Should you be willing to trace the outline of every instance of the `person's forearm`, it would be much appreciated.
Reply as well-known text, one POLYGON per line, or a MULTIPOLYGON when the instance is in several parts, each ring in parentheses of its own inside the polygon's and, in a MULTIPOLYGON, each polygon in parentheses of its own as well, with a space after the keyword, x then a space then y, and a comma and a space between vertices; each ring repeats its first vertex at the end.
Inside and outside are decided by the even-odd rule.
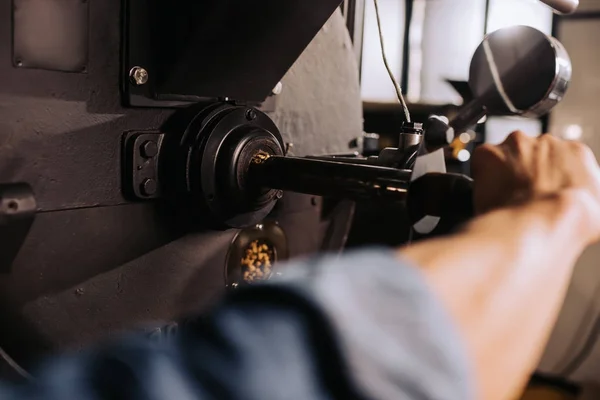
POLYGON ((474 220, 461 232, 450 237, 421 243, 400 250, 400 256, 421 266, 428 281, 461 329, 472 358, 478 385, 479 399, 513 399, 536 365, 552 328, 566 292, 573 267, 586 244, 578 231, 582 218, 572 196, 550 199, 497 211, 474 220))

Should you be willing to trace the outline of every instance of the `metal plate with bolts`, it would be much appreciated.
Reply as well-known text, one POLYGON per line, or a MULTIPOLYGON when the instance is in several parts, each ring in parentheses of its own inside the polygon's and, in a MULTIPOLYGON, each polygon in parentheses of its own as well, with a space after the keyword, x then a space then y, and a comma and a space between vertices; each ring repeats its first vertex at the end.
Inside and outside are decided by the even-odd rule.
POLYGON ((126 195, 139 199, 146 200, 155 199, 161 196, 161 188, 159 184, 158 156, 164 139, 164 135, 158 132, 130 132, 125 134, 123 141, 124 149, 124 154, 123 187, 126 195))
POLYGON ((279 82, 339 5, 339 0, 309 0, 301 1, 259 0, 252 2, 241 2, 233 0, 180 0, 175 7, 171 2, 139 0, 123 0, 122 81, 123 103, 135 107, 178 107, 200 102, 205 103, 226 99, 237 101, 247 105, 257 106, 280 91, 279 82), (130 73, 134 67, 142 67, 147 73, 144 84, 132 83, 130 73))

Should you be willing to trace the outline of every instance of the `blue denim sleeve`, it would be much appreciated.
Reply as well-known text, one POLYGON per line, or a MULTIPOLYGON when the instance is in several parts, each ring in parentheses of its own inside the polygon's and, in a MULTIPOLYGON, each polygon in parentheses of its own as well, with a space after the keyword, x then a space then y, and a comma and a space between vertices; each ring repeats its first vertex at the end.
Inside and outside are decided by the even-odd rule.
POLYGON ((348 253, 340 257, 322 257, 296 262, 287 268, 285 277, 269 283, 237 291, 211 313, 194 321, 172 342, 157 342, 131 337, 76 354, 64 356, 46 363, 33 381, 26 385, 0 387, 0 399, 73 400, 119 399, 170 400, 222 399, 291 400, 323 399, 468 400, 473 398, 466 353, 454 326, 425 284, 417 269, 399 261, 393 253, 385 250, 374 249, 348 253))

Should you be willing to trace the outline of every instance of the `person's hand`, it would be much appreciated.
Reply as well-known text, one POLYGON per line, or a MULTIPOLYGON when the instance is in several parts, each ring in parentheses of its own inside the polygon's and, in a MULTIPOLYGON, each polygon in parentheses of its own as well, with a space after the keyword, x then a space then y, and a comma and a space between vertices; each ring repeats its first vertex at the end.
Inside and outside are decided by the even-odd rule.
POLYGON ((474 179, 474 202, 477 214, 481 214, 503 207, 547 198, 567 199, 584 214, 590 241, 594 241, 600 238, 600 170, 593 152, 582 143, 562 140, 547 134, 534 139, 519 131, 511 133, 506 140, 498 146, 484 145, 476 150, 472 162, 472 175, 474 179))

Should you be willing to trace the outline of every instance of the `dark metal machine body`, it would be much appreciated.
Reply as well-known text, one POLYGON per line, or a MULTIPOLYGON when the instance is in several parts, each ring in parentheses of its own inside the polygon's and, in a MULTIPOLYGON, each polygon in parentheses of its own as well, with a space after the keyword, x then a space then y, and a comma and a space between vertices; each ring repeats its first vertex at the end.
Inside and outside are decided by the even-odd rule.
MULTIPOLYGON (((222 294, 228 282, 228 265, 245 237, 271 240, 279 260, 325 250, 340 251, 353 208, 314 196, 286 193, 265 219, 276 228, 216 229, 210 214, 193 219, 178 211, 177 205, 162 199, 141 201, 129 190, 129 166, 143 164, 142 174, 158 166, 156 155, 172 142, 145 143, 150 136, 172 132, 191 123, 189 116, 215 104, 233 108, 251 106, 259 115, 268 110, 270 120, 289 128, 283 135, 299 154, 321 148, 342 151, 349 140, 360 133, 360 102, 357 83, 349 84, 357 74, 351 44, 345 35, 343 17, 335 15, 287 77, 281 95, 269 94, 337 8, 337 1, 288 2, 264 1, 237 8, 219 0, 200 2, 178 2, 175 12, 197 17, 199 35, 188 25, 190 37, 182 37, 182 28, 173 19, 144 21, 142 13, 126 19, 133 1, 1 0, 0 5, 0 122, 0 230, 2 241, 0 285, 0 320, 4 328, 0 334, 0 346, 25 366, 47 352, 62 348, 76 347, 149 321, 169 320, 204 309, 222 294), (172 67, 219 60, 217 64, 197 69, 183 81, 155 86, 154 66, 168 72, 165 65, 176 60, 172 67), (156 32, 145 37, 144 53, 157 62, 125 61, 127 48, 136 23, 152 25, 156 32), (177 32, 173 45, 200 49, 212 44, 213 50, 177 54, 167 46, 152 47, 157 33, 177 32), (305 141, 312 133, 299 122, 303 119, 323 120, 313 127, 331 133, 305 141), (219 29, 203 31, 202 17, 210 15, 212 24, 224 23, 219 29), (340 65, 334 67, 321 62, 325 53, 340 65), (322 90, 316 103, 308 104, 304 99, 322 90), (139 151, 134 159, 127 159, 129 144, 139 151), (145 67, 147 82, 142 74, 131 73, 135 66, 145 67), (322 88, 321 80, 346 83, 322 88), (175 93, 180 83, 194 93, 175 93), (246 52, 245 66, 240 63, 240 51, 246 52), (337 114, 341 117, 322 118, 327 113, 337 114), (238 70, 235 81, 228 74, 238 70), (216 75, 206 76, 211 67, 216 75)), ((135 185, 138 194, 160 195, 163 188, 147 180, 143 186, 135 185)))

